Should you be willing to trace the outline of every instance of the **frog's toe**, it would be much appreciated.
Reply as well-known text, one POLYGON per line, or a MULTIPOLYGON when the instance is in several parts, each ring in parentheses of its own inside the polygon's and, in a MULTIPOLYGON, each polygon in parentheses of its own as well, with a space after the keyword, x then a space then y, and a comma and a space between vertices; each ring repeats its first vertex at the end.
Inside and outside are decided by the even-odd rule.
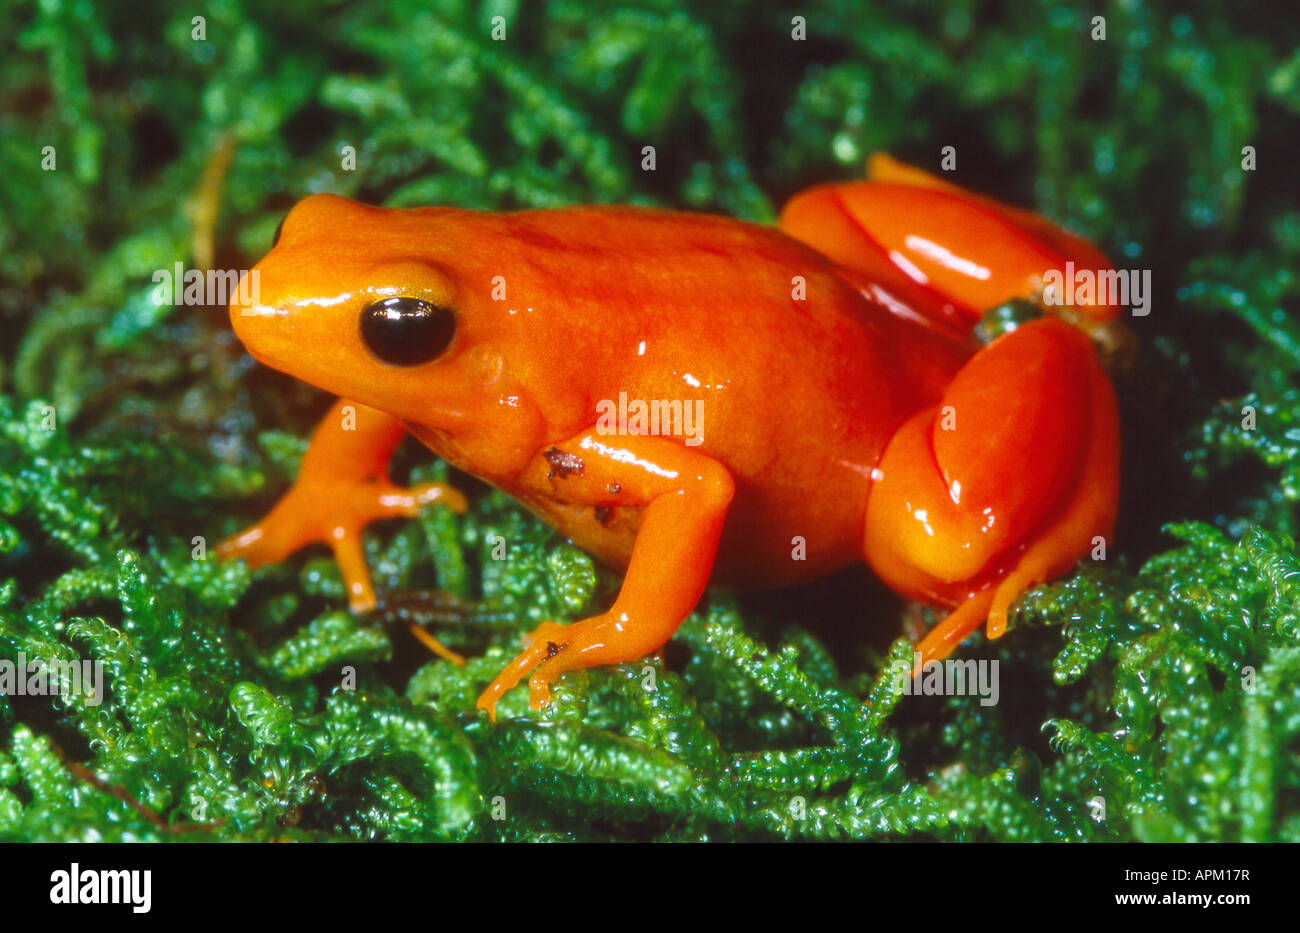
POLYGON ((464 514, 468 508, 468 502, 463 493, 451 486, 439 483, 428 483, 405 488, 386 484, 377 491, 375 504, 376 518, 397 514, 413 517, 423 505, 437 503, 457 514, 464 514))
MULTIPOLYGON (((543 662, 560 650, 567 639, 566 634, 571 627, 547 620, 524 638, 526 647, 504 668, 478 698, 476 705, 478 709, 487 711, 491 719, 495 721, 495 708, 498 701, 543 662)), ((538 702, 530 684, 530 692, 533 699, 532 707, 536 709, 547 702, 549 695, 543 686, 543 698, 538 702)))
POLYGON ((269 562, 269 558, 265 556, 264 530, 257 524, 244 529, 239 532, 224 539, 216 545, 214 552, 219 559, 224 561, 228 560, 243 559, 253 568, 269 562))
POLYGON ((912 676, 920 675, 928 663, 945 658, 970 634, 984 622, 995 592, 991 586, 971 594, 920 640, 916 647, 916 661, 912 676))

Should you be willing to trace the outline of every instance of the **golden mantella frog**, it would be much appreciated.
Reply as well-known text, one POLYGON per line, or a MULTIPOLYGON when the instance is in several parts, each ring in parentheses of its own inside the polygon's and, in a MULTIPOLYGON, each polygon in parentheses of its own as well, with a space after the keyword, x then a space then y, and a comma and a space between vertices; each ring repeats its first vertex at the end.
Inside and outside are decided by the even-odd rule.
POLYGON ((387 479, 386 461, 408 431, 454 466, 507 492, 589 553, 627 571, 610 609, 570 625, 544 622, 478 700, 493 716, 498 698, 527 676, 534 708, 548 701, 548 685, 567 670, 636 660, 661 648, 710 585, 779 588, 864 560, 897 592, 952 611, 919 645, 922 661, 942 657, 986 619, 989 636, 1001 635, 1010 605, 1027 588, 1064 572, 1113 531, 1118 491, 1118 422, 1113 391, 1085 328, 1111 321, 1119 310, 1106 304, 1071 309, 1074 323, 1045 315, 981 347, 970 334, 982 311, 1040 290, 1044 274, 1068 261, 1101 270, 1109 264, 1094 247, 1035 216, 968 193, 884 157, 875 158, 871 180, 816 188, 794 197, 775 228, 698 214, 605 205, 500 214, 448 208, 380 209, 328 194, 308 197, 292 209, 272 250, 258 265, 260 298, 231 308, 232 326, 255 359, 342 397, 316 429, 296 483, 266 519, 222 543, 219 553, 257 565, 280 561, 310 541, 332 547, 356 611, 376 604, 359 537, 366 523, 438 502, 463 510, 464 496, 446 485, 399 488, 387 479), (627 412, 664 412, 653 434, 627 412))

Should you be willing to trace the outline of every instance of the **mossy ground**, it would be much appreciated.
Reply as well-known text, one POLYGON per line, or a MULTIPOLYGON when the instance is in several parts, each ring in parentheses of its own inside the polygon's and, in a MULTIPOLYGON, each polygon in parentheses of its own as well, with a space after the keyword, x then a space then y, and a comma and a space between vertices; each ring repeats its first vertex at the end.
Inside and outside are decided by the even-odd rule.
MULTIPOLYGON (((1300 24, 1250 4, 997 2, 746 4, 507 2, 212 3, 193 11, 158 2, 0 2, 0 655, 104 661, 106 698, 0 697, 0 840, 935 838, 945 840, 1300 840, 1300 565, 1294 541, 1300 484, 1299 200, 1300 24), (376 619, 347 615, 334 566, 318 551, 260 573, 193 557, 196 536, 211 542, 261 513, 287 485, 323 395, 248 361, 218 308, 154 305, 152 273, 175 264, 249 267, 295 199, 323 189, 391 205, 439 203, 498 209, 598 201, 672 205, 770 221, 783 198, 809 183, 855 177, 873 149, 933 166, 942 145, 957 147, 959 183, 1037 209, 1091 236, 1123 265, 1153 270, 1153 313, 1137 321, 1138 363, 1117 378, 1127 437, 1122 528, 1108 558, 1027 596, 1004 639, 965 650, 1001 660, 1002 702, 893 696, 885 662, 907 658, 903 605, 858 573, 762 601, 708 597, 659 661, 566 676, 548 712, 531 714, 517 690, 494 727, 472 709, 475 694, 540 619, 580 617, 619 581, 504 498, 460 477, 474 504, 463 519, 438 510, 375 528, 366 542, 378 586, 404 603, 376 619), (398 622, 405 611, 472 658, 464 670, 428 657, 398 622), (490 560, 491 535, 511 541, 511 560, 490 560), (657 147, 657 172, 639 170, 642 145, 657 147), (791 41, 791 15, 806 16, 807 40, 791 41), (339 167, 343 145, 355 146, 357 170, 339 167), (506 17, 506 41, 490 39, 494 15, 506 17), (1106 16, 1106 40, 1091 39, 1093 15, 1106 16), (1255 147, 1257 168, 1243 172, 1243 146, 1255 147), (57 170, 42 170, 43 147, 54 146, 57 170)), ((444 470, 413 445, 402 452, 399 473, 428 478, 444 470)))

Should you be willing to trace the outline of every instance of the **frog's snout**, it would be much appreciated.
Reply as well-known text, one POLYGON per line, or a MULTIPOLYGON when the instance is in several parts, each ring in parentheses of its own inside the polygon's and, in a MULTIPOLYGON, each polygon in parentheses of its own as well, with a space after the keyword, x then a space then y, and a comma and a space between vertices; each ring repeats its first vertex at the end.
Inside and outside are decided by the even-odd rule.
MULTIPOLYGON (((255 289, 250 288, 248 301, 233 299, 228 307, 232 329, 247 351, 260 362, 278 369, 285 369, 293 358, 295 347, 301 353, 301 339, 295 340, 296 325, 294 312, 287 302, 268 300, 264 290, 260 297, 255 289)), ((256 267, 250 275, 258 273, 256 267)))

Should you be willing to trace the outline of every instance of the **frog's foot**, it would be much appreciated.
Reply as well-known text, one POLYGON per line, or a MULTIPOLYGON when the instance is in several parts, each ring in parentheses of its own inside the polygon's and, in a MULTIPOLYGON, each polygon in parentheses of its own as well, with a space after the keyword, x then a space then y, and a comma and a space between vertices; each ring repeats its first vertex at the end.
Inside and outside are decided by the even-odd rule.
MULTIPOLYGON (((476 704, 477 708, 488 712, 491 719, 495 722, 495 708, 498 701, 547 658, 559 651, 562 644, 566 644, 572 627, 551 621, 546 621, 523 638, 525 648, 506 666, 480 695, 476 704)), ((543 685, 542 690, 549 697, 549 690, 543 685)))
POLYGON ((399 420, 379 410, 340 398, 315 429, 294 485, 263 520, 218 544, 217 553, 220 558, 242 558, 254 567, 280 561, 308 543, 323 542, 331 547, 348 591, 351 609, 368 612, 376 603, 362 548, 361 532, 368 523, 385 518, 416 515, 423 505, 439 501, 458 513, 468 509, 464 495, 452 487, 434 483, 405 488, 392 484, 385 471, 386 463, 407 431, 399 420))
POLYGON ((671 634, 671 629, 661 632, 663 639, 624 618, 615 618, 612 611, 568 626, 547 621, 526 636, 526 648, 507 665, 479 697, 476 705, 495 721, 495 707, 500 698, 519 683, 526 675, 529 679, 530 707, 536 710, 550 702, 549 685, 567 671, 640 659, 654 653, 671 634))
POLYGON ((997 639, 1006 632, 1008 613, 1015 602, 1024 592, 1056 575, 1078 559, 1078 549, 1074 542, 1086 539, 1095 529, 1094 514, 1106 506, 1093 497, 1085 495, 1072 501, 1055 520, 1051 522, 1021 555, 1015 566, 1002 578, 973 593, 928 633, 917 645, 919 656, 913 675, 919 674, 926 663, 944 659, 987 619, 985 632, 989 639, 997 639))
POLYGON ((263 520, 221 542, 215 551, 221 559, 243 558, 252 568, 280 561, 307 544, 320 542, 331 546, 354 612, 373 609, 376 601, 363 551, 361 533, 369 522, 399 516, 414 517, 425 504, 440 502, 460 514, 468 507, 462 492, 443 484, 423 484, 407 488, 399 487, 381 477, 334 479, 304 475, 263 520))

